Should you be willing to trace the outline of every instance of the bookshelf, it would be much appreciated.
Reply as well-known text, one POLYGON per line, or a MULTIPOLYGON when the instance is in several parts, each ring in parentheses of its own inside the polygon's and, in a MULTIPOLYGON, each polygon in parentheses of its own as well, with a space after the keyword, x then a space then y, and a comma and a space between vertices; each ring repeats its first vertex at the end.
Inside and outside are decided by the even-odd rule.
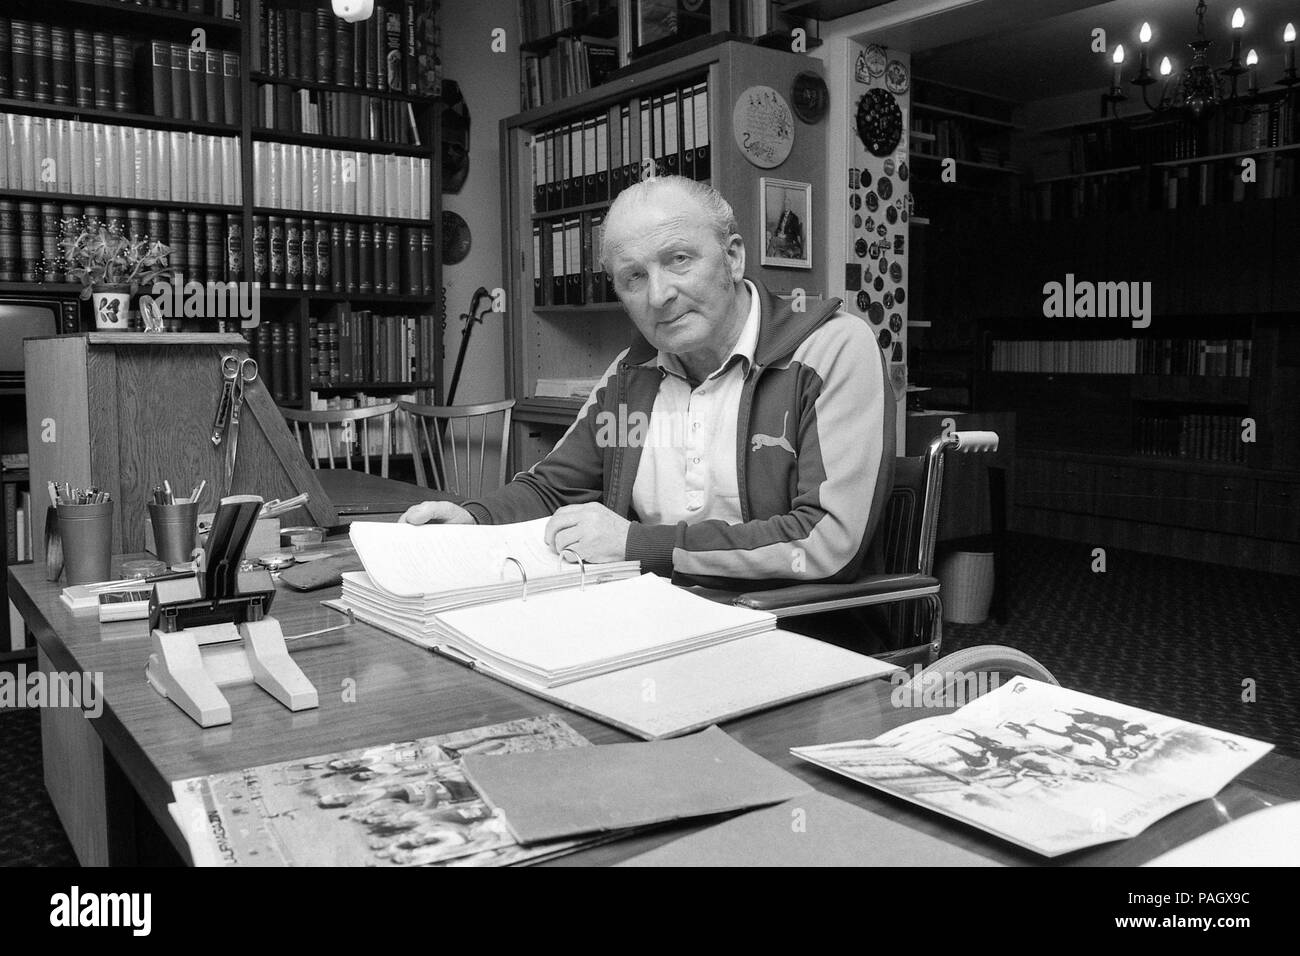
POLYGON ((126 4, 113 0, 72 0, 54 5, 14 0, 0 18, 0 33, 18 21, 60 50, 90 48, 88 63, 22 66, 33 83, 14 90, 18 68, 0 59, 0 114, 65 135, 96 124, 129 152, 137 139, 154 162, 132 180, 118 170, 51 182, 0 177, 0 231, 10 227, 12 243, 0 235, 0 292, 77 292, 40 259, 57 247, 57 234, 24 241, 23 216, 116 218, 172 244, 188 279, 261 282, 260 308, 266 328, 249 330, 250 348, 266 361, 264 376, 279 401, 306 408, 314 384, 339 394, 345 384, 388 393, 409 385, 424 400, 436 403, 441 385, 440 287, 440 66, 424 42, 436 33, 437 0, 381 0, 371 21, 346 25, 324 4, 299 0, 187 0, 126 4), (355 382, 312 376, 311 329, 324 315, 339 313, 411 317, 426 329, 418 368, 394 371, 391 381, 366 368, 355 382), (150 184, 173 158, 166 150, 209 136, 219 145, 212 158, 225 174, 227 192, 164 194, 150 184), (176 73, 172 65, 190 70, 189 59, 170 59, 193 43, 200 28, 208 51, 230 55, 195 74, 176 73), (351 258, 357 258, 353 283, 317 283, 316 263, 323 259, 342 276, 351 258), (281 360, 268 337, 277 330, 297 344, 290 362, 281 360), (263 234, 272 222, 296 225, 292 234, 263 234), (294 276, 272 276, 272 265, 297 266, 294 276), (289 248, 291 238, 316 241, 314 250, 289 248), (293 172, 315 161, 322 165, 314 177, 293 172), (348 237, 370 245, 354 253, 345 247, 348 237), (113 37, 129 54, 112 61, 113 37), (395 246, 403 259, 396 267, 384 260, 395 246), (344 247, 320 240, 319 231, 332 239, 337 228, 344 247), (371 169, 365 183, 349 171, 371 169), (375 285, 373 273, 398 280, 375 285), (382 198, 363 204, 374 189, 382 198), (12 264, 2 253, 12 245, 12 264))
POLYGON ((747 273, 760 278, 776 294, 802 286, 810 296, 824 295, 818 276, 826 254, 825 223, 815 217, 811 236, 814 271, 759 266, 764 225, 759 221, 759 178, 770 175, 812 184, 814 208, 826 198, 825 127, 796 123, 794 146, 787 160, 775 171, 752 166, 734 145, 731 127, 732 106, 750 85, 769 85, 784 92, 800 71, 821 72, 821 63, 806 57, 730 40, 619 76, 588 92, 502 120, 502 165, 504 260, 510 264, 505 352, 509 386, 514 399, 512 450, 515 468, 526 468, 545 455, 575 416, 582 400, 537 397, 538 379, 588 379, 598 377, 630 340, 633 328, 595 262, 602 216, 620 187, 639 178, 645 158, 654 161, 656 174, 674 172, 709 181, 731 201, 748 249, 747 273), (565 154, 582 159, 582 177, 563 162, 565 154))
POLYGON ((917 208, 932 224, 912 234, 920 279, 911 290, 913 316, 923 320, 912 339, 911 381, 930 388, 924 398, 939 407, 1017 414, 1017 463, 1011 525, 1014 530, 1293 574, 1300 570, 1300 534, 1289 516, 1300 493, 1300 377, 1296 376, 1300 285, 1294 266, 1294 237, 1300 224, 1299 132, 1292 99, 1268 93, 1245 115, 1221 111, 1198 125, 1170 116, 1028 124, 1040 104, 1015 103, 917 78, 911 147, 917 208), (1129 316, 1046 317, 1044 286, 1068 277, 1090 282, 1150 281, 1151 327, 1134 329, 1129 316), (938 184, 936 157, 956 157, 957 184, 938 184), (1256 160, 1256 183, 1246 184, 1239 177, 1243 158, 1256 160), (1254 442, 1240 440, 1246 418, 1255 422, 1254 442))

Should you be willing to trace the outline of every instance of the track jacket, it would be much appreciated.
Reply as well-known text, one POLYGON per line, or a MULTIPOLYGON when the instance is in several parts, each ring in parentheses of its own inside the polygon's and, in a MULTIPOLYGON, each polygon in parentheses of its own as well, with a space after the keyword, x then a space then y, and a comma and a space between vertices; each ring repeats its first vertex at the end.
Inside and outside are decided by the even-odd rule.
POLYGON ((509 523, 544 517, 565 505, 599 501, 631 523, 625 558, 640 561, 644 570, 672 576, 673 582, 737 589, 852 580, 858 576, 892 480, 894 452, 894 398, 872 330, 860 318, 839 310, 838 298, 797 313, 751 278, 760 298, 760 328, 755 360, 744 380, 736 434, 737 478, 743 521, 735 525, 711 519, 692 524, 650 525, 638 521, 631 504, 645 434, 662 376, 655 348, 640 336, 613 361, 552 453, 492 495, 464 504, 478 523, 509 523))

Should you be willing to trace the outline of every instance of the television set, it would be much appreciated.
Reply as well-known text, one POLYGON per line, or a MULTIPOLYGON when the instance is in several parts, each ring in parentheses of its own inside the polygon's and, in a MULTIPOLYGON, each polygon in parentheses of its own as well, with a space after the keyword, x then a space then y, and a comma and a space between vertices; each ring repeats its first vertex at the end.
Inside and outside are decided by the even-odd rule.
POLYGON ((75 297, 61 298, 54 296, 0 294, 0 386, 20 386, 24 384, 24 359, 23 340, 28 337, 47 336, 79 330, 79 303, 75 297))

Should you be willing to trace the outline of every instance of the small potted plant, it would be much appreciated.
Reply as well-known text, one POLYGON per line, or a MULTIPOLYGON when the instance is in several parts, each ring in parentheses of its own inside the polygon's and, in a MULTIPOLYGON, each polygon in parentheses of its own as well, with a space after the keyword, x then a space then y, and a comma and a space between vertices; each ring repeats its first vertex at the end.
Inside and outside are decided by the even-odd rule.
POLYGON ((96 220, 67 220, 59 249, 67 265, 67 279, 83 283, 81 298, 92 300, 97 329, 124 330, 128 328, 130 298, 143 287, 150 288, 157 279, 169 277, 171 272, 168 262, 170 247, 147 237, 122 235, 120 228, 108 226, 96 220))

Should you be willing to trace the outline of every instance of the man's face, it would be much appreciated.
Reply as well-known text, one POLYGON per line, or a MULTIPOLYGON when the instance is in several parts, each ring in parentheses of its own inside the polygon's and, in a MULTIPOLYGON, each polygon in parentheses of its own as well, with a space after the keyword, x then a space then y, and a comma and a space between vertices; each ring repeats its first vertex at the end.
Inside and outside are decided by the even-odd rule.
POLYGON ((619 215, 608 224, 609 267, 619 299, 642 335, 656 348, 681 356, 702 351, 717 353, 731 347, 745 316, 738 315, 737 284, 743 276, 745 256, 741 237, 733 235, 725 248, 721 245, 704 212, 694 200, 674 189, 655 194, 652 199, 619 211, 619 215))

